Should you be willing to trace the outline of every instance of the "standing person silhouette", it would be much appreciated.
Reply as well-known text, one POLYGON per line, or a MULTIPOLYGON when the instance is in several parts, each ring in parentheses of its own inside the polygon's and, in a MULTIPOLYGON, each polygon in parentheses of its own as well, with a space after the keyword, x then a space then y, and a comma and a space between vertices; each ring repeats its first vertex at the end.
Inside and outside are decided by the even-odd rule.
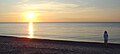
POLYGON ((106 30, 104 33, 104 43, 107 48, 108 38, 108 34, 106 30))

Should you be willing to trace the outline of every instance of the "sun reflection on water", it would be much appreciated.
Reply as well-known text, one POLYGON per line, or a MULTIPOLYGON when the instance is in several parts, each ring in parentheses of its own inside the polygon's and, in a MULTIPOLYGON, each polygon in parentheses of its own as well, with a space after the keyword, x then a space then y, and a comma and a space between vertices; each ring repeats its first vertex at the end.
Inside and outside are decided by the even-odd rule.
POLYGON ((27 34, 29 34, 28 38, 33 38, 34 34, 33 29, 33 22, 29 22, 29 33, 27 34))

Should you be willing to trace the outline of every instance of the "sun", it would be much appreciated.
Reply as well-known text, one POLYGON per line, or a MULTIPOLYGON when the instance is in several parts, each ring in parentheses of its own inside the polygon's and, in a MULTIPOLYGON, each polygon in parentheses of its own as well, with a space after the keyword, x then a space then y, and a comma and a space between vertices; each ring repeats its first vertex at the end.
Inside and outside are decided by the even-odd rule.
POLYGON ((30 21, 31 20, 35 17, 35 13, 31 12, 29 12, 27 13, 27 17, 30 21))
POLYGON ((26 11, 28 12, 24 12, 23 11, 22 16, 21 18, 25 18, 21 21, 26 22, 39 22, 38 17, 39 17, 39 13, 37 13, 33 11, 26 11))

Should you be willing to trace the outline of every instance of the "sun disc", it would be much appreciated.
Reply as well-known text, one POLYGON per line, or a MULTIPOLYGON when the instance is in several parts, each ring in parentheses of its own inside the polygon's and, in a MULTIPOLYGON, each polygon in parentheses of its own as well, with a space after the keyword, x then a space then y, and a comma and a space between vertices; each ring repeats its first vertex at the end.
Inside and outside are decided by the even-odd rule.
POLYGON ((34 18, 34 13, 30 12, 28 13, 27 14, 27 18, 32 19, 34 18))

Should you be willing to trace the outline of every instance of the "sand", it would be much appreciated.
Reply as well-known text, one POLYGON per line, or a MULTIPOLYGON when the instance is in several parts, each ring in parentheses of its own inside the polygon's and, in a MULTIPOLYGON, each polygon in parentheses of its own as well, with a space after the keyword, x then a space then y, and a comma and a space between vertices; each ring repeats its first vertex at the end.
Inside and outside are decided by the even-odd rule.
POLYGON ((0 36, 0 54, 120 54, 120 44, 116 44, 110 43, 109 42, 108 47, 105 47, 103 43, 91 42, 82 42, 66 41, 55 40, 39 39, 34 39, 24 38, 12 37, 4 36, 0 36))

